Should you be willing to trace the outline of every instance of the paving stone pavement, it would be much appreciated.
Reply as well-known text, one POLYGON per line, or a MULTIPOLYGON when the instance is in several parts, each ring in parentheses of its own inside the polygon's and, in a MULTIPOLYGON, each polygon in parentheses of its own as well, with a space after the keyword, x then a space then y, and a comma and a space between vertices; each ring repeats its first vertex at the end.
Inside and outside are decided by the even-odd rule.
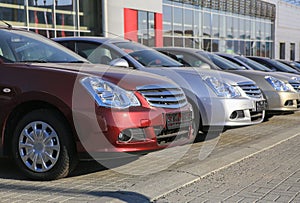
POLYGON ((27 180, 15 167, 11 161, 6 159, 0 159, 0 202, 104 202, 149 202, 153 201, 162 202, 216 202, 220 201, 229 202, 289 202, 299 202, 300 181, 299 166, 299 137, 295 134, 300 132, 300 112, 292 115, 277 116, 259 125, 229 130, 223 133, 218 137, 214 137, 204 142, 198 142, 188 146, 172 148, 162 152, 155 152, 139 158, 131 163, 121 165, 109 170, 96 162, 82 162, 74 173, 69 177, 60 180, 43 182, 27 180), (283 140, 287 140, 278 145, 266 150, 261 150, 283 140))
POLYGON ((168 202, 188 202, 192 203, 207 202, 280 202, 284 203, 291 202, 300 202, 300 136, 295 137, 276 146, 253 156, 208 176, 194 183, 170 193, 156 201, 157 203, 168 202))

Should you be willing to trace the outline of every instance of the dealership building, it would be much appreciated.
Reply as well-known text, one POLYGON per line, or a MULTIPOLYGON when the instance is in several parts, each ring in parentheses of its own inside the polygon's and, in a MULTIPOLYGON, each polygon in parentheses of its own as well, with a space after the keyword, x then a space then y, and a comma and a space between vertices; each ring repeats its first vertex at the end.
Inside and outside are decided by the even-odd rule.
POLYGON ((298 24, 300 20, 300 0, 149 0, 48 0, 0 0, 0 19, 17 27, 24 28, 49 37, 80 36, 87 36, 91 35, 111 37, 122 37, 136 41, 149 46, 177 46, 190 47, 215 52, 224 52, 267 57, 290 60, 300 60, 300 28, 298 24))

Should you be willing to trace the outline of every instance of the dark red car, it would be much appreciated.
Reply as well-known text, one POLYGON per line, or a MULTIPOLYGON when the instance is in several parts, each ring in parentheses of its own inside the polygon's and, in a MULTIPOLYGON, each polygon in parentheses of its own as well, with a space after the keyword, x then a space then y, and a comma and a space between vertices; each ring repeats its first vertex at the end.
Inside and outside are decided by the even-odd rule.
POLYGON ((0 155, 12 157, 20 169, 30 178, 40 180, 46 180, 55 179, 67 176, 74 167, 78 158, 86 157, 87 151, 92 159, 98 158, 98 155, 125 152, 131 153, 136 152, 143 153, 193 141, 192 116, 192 111, 182 90, 168 79, 159 76, 133 70, 119 69, 101 65, 93 65, 74 53, 54 42, 34 33, 22 30, 0 27, 0 122, 1 132, 0 155))

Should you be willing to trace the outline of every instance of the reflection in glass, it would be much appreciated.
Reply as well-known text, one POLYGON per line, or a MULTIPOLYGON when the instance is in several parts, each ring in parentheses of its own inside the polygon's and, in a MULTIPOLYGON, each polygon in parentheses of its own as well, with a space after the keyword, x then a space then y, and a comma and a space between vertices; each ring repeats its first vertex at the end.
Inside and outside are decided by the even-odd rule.
POLYGON ((239 18, 239 38, 241 39, 245 39, 246 38, 245 23, 245 19, 241 18, 239 18))
POLYGON ((211 39, 203 39, 203 45, 202 49, 206 51, 209 51, 210 53, 211 49, 211 39))
POLYGON ((174 37, 174 46, 184 47, 183 46, 183 38, 181 37, 174 37))
POLYGON ((206 12, 204 12, 203 15, 203 36, 211 37, 211 26, 212 28, 211 24, 212 26, 211 21, 211 14, 206 12))
POLYGON ((214 37, 218 37, 220 36, 219 29, 220 25, 219 24, 219 18, 220 16, 216 14, 213 14, 212 17, 212 36, 214 37))
POLYGON ((187 36, 192 36, 194 35, 193 30, 193 11, 189 9, 184 9, 184 35, 187 36))
POLYGON ((227 33, 227 38, 233 38, 234 36, 232 35, 234 35, 233 31, 234 33, 233 28, 233 21, 231 16, 226 16, 226 25, 227 29, 226 27, 227 33))
POLYGON ((219 52, 219 40, 212 40, 212 52, 219 52))
POLYGON ((178 35, 182 36, 183 34, 183 9, 181 8, 177 8, 175 6, 174 10, 174 13, 177 15, 172 16, 175 18, 173 19, 174 23, 173 25, 174 27, 174 35, 178 35))
POLYGON ((163 8, 163 25, 164 35, 172 35, 172 7, 164 5, 163 8))

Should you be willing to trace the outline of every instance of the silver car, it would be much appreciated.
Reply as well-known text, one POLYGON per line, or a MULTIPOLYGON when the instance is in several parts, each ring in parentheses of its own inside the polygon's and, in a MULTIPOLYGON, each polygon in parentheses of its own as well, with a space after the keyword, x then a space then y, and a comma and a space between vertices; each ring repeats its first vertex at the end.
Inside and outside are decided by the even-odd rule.
POLYGON ((176 59, 187 66, 201 66, 201 63, 209 63, 213 69, 224 70, 228 72, 238 74, 246 77, 256 82, 262 91, 266 99, 268 104, 266 109, 268 114, 267 116, 271 116, 274 114, 297 111, 299 108, 299 93, 296 91, 299 90, 299 82, 292 78, 285 75, 279 75, 278 73, 249 70, 242 68, 231 62, 215 54, 196 49, 185 48, 175 47, 168 47, 166 48, 156 48, 160 51, 167 55, 176 59))
MULTIPOLYGON (((241 76, 220 71, 214 71, 202 69, 182 68, 180 63, 148 47, 126 40, 95 37, 69 37, 67 38, 56 38, 54 40, 69 48, 85 57, 93 63, 105 63, 114 66, 121 66, 136 69, 161 75, 168 77, 179 84, 183 89, 190 102, 193 106, 196 120, 199 120, 199 129, 205 134, 208 132, 219 132, 228 127, 232 127, 256 124, 263 121, 265 113, 265 100, 258 86, 251 80, 241 76)), ((210 68, 207 64, 203 64, 203 67, 210 68)))

